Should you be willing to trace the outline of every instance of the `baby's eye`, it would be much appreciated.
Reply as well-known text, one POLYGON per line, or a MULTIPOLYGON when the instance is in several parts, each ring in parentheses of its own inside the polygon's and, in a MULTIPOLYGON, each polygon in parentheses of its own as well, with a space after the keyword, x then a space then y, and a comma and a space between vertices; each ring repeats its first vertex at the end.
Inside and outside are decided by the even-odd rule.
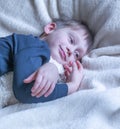
POLYGON ((74 41, 72 37, 70 37, 70 43, 73 44, 74 44, 74 41))
POLYGON ((79 59, 80 53, 77 51, 75 51, 75 55, 76 59, 79 59))

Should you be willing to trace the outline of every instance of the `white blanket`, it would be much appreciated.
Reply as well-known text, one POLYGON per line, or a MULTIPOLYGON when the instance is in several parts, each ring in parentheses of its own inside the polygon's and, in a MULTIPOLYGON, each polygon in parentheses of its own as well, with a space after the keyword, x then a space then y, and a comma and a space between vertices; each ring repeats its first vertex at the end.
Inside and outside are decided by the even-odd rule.
POLYGON ((120 129, 120 63, 120 0, 54 0, 0 0, 0 37, 8 35, 12 33, 20 33, 38 35, 42 32, 42 27, 46 24, 52 20, 52 18, 57 18, 66 16, 77 19, 85 21, 88 25, 92 31, 94 35, 94 41, 90 53, 84 57, 82 61, 85 70, 85 74, 81 84, 81 87, 79 91, 73 94, 63 98, 53 101, 45 103, 33 104, 22 104, 18 103, 13 94, 12 89, 12 73, 5 75, 0 78, 0 129, 66 129, 120 129))

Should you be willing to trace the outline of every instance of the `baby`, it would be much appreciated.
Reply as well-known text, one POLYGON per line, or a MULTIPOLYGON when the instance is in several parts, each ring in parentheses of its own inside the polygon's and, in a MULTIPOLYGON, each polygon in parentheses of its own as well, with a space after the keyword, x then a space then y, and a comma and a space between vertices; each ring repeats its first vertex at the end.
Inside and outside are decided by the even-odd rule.
MULTIPOLYGON (((71 47, 69 53, 67 50, 68 56, 70 51, 73 51, 73 45, 74 46, 76 47, 74 52, 73 52, 74 56, 73 57, 75 59, 70 59, 70 61, 80 60, 88 51, 91 45, 92 41, 92 37, 90 32, 88 28, 83 24, 75 20, 65 20, 55 19, 54 21, 46 26, 45 25, 44 31, 42 35, 42 38, 44 38, 48 36, 48 34, 50 38, 50 36, 55 36, 53 38, 55 38, 55 40, 51 42, 51 47, 53 47, 53 52, 54 52, 54 48, 52 45, 56 44, 59 45, 59 44, 64 48, 67 44, 68 42, 68 48, 70 47, 69 44, 71 44, 71 47), (71 32, 69 32, 70 30, 66 33, 65 32, 66 30, 64 29, 71 29, 71 32), (58 31, 59 29, 61 30, 63 35, 58 31), (53 35, 53 32, 57 32, 56 31, 58 32, 54 35, 56 36, 53 35), (76 33, 72 32, 73 29, 76 33), (46 31, 50 30, 50 33, 46 31), (78 36, 78 40, 77 42, 77 38, 78 36), (48 28, 49 26, 49 29, 48 28)), ((63 67, 65 68, 65 72, 60 64, 64 65, 63 64, 65 63, 61 63, 58 56, 58 58, 56 58, 57 56, 52 58, 52 56, 51 55, 51 59, 52 60, 48 61, 54 63, 57 67, 61 76, 61 72, 62 74, 62 82, 64 82, 70 80, 69 78, 68 80, 68 75, 70 75, 70 70, 67 64, 67 66, 68 67, 63 67), (64 78, 65 77, 67 78, 67 80, 64 78), (65 76, 64 75, 63 73, 65 73, 65 76)), ((39 97, 43 95, 44 94, 47 96, 51 94, 54 88, 50 88, 50 91, 49 89, 47 93, 45 88, 40 88, 43 87, 39 81, 36 81, 36 82, 33 87, 32 89, 33 89, 32 95, 35 96, 39 97), (46 94, 44 93, 46 92, 46 94)), ((82 65, 79 66, 81 66, 80 73, 77 77, 75 73, 76 78, 78 78, 77 84, 70 88, 69 86, 68 89, 68 94, 75 92, 79 84, 80 81, 81 83, 82 75, 82 65)), ((39 72, 37 73, 39 73, 38 78, 36 79, 36 78, 35 75, 36 72, 31 75, 33 75, 33 79, 32 76, 28 77, 26 81, 24 82, 28 83, 32 81, 39 78, 39 76, 43 73, 38 70, 39 72)), ((51 73, 51 68, 50 70, 46 69, 45 68, 44 71, 46 74, 51 73), (45 71, 46 70, 46 72, 45 71)), ((55 80, 56 74, 52 74, 52 75, 54 78, 54 82, 58 79, 56 78, 55 80)), ((54 87, 55 86, 55 82, 53 87, 54 87)), ((72 57, 72 54, 71 55, 70 57, 72 57)), ((57 53, 53 54, 56 55, 56 54, 57 53)), ((41 68, 40 69, 42 72, 41 68)), ((43 76, 45 76, 44 74, 43 76)), ((53 73, 53 70, 52 71, 53 73)))
POLYGON ((47 24, 44 28, 44 32, 41 37, 35 37, 32 35, 28 35, 14 34, 0 39, 0 76, 10 71, 14 71, 13 85, 13 89, 15 96, 20 102, 27 103, 31 103, 44 102, 56 99, 65 96, 74 92, 78 90, 82 77, 82 66, 79 61, 87 52, 91 43, 91 36, 86 26, 79 23, 79 22, 72 20, 67 21, 61 20, 56 20, 51 23, 47 24), (55 63, 49 62, 51 56, 53 60, 64 66, 66 72, 67 82, 65 83, 57 83, 59 73, 55 63))

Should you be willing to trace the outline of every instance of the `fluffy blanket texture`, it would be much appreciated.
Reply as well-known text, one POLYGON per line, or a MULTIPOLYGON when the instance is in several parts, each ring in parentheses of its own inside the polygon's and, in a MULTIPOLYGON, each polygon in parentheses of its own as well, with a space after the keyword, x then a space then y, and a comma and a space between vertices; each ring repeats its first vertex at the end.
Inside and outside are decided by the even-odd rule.
POLYGON ((73 94, 63 98, 53 101, 45 103, 33 104, 22 104, 18 103, 13 94, 12 89, 12 73, 5 75, 0 78, 0 129, 20 129, 86 129, 120 129, 120 63, 120 0, 54 0, 0 0, 0 37, 8 35, 14 32, 16 33, 20 33, 38 35, 42 32, 42 27, 46 24, 52 20, 52 18, 57 18, 66 16, 80 20, 82 20, 86 22, 92 31, 94 35, 94 40, 93 45, 90 52, 82 60, 85 71, 85 75, 82 81, 80 90, 73 94))

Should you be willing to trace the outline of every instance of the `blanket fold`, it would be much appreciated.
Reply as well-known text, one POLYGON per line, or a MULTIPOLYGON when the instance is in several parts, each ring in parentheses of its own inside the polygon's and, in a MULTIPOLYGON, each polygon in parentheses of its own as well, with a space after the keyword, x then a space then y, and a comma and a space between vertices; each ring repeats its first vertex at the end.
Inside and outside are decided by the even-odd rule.
POLYGON ((84 77, 81 83, 79 91, 73 94, 63 98, 53 101, 45 103, 33 104, 20 104, 15 98, 13 94, 12 87, 12 83, 13 73, 9 73, 1 77, 0 78, 0 129, 7 129, 8 127, 11 129, 57 129, 69 129, 67 128, 76 129, 120 129, 120 35, 120 0, 104 0, 106 1, 98 0, 36 0, 30 1, 32 0, 19 0, 0 0, 0 37, 6 36, 12 33, 32 34, 37 36, 41 34, 43 30, 43 26, 52 21, 52 18, 56 18, 65 17, 74 18, 81 21, 85 21, 91 30, 94 36, 94 41, 91 47, 91 51, 87 55, 83 57, 82 62, 84 69, 84 77))

